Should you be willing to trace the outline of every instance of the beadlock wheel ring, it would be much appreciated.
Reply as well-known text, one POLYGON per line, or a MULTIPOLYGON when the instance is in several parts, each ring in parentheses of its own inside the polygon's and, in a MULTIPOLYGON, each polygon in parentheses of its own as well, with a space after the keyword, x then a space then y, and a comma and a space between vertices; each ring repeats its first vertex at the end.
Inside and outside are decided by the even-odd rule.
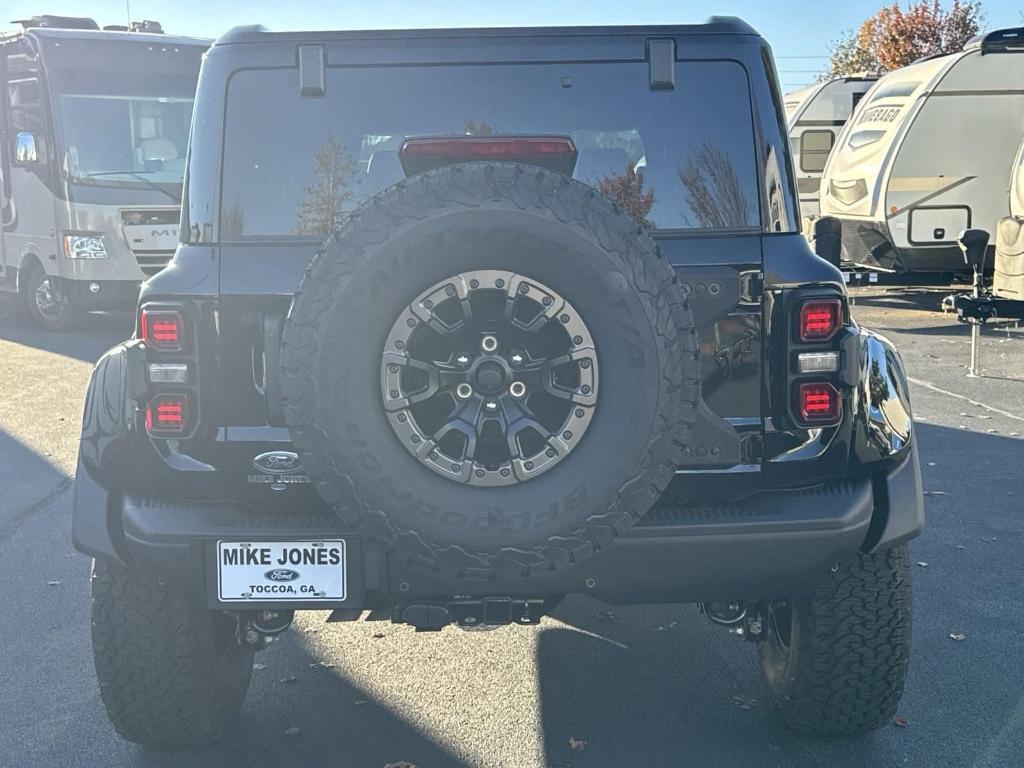
POLYGON ((504 486, 525 482, 553 468, 576 448, 593 418, 598 398, 598 359, 593 339, 579 312, 565 298, 537 280, 508 271, 480 270, 461 273, 436 283, 404 308, 390 329, 381 358, 381 396, 388 420, 397 438, 421 464, 454 482, 482 486, 504 486))

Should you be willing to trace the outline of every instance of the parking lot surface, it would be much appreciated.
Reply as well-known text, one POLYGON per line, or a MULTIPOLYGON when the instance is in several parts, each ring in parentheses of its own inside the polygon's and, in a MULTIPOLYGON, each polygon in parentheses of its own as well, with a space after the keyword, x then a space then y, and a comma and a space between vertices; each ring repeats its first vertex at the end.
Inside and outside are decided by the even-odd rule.
POLYGON ((856 741, 808 738, 784 730, 758 677, 755 649, 709 623, 691 606, 616 607, 570 597, 540 626, 420 634, 382 621, 324 625, 324 614, 299 614, 294 629, 260 655, 238 733, 211 749, 170 754, 148 751, 119 739, 106 720, 96 687, 89 641, 89 562, 70 547, 71 488, 84 391, 94 359, 130 331, 124 316, 91 316, 76 333, 49 334, 20 325, 0 324, 0 551, 2 580, 0 654, 5 704, 0 710, 0 766, 322 766, 446 768, 450 766, 609 766, 1016 766, 1024 753, 1024 603, 1020 596, 1024 534, 1024 329, 986 329, 982 357, 986 378, 968 378, 969 330, 937 311, 942 292, 873 286, 855 289, 854 318, 897 342, 909 372, 926 487, 927 531, 912 544, 915 621, 910 675, 898 723, 856 741))

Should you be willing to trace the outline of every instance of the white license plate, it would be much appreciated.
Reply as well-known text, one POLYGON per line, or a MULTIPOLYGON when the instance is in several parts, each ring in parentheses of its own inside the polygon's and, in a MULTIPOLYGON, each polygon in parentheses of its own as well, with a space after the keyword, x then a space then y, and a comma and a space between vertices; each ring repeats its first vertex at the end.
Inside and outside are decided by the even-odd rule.
POLYGON ((218 541, 217 548, 218 597, 222 601, 230 602, 305 601, 343 601, 346 597, 346 549, 344 540, 318 541, 246 542, 218 541))

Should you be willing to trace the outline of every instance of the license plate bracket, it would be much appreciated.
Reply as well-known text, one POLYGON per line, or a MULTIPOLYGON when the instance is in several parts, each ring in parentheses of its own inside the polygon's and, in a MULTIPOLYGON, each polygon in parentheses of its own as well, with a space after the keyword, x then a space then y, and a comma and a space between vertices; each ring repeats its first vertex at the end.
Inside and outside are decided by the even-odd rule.
POLYGON ((354 562, 348 540, 339 538, 261 541, 257 540, 225 539, 210 542, 208 549, 212 563, 210 583, 211 601, 221 606, 228 605, 240 607, 332 607, 349 604, 351 591, 350 575, 358 561, 354 562))

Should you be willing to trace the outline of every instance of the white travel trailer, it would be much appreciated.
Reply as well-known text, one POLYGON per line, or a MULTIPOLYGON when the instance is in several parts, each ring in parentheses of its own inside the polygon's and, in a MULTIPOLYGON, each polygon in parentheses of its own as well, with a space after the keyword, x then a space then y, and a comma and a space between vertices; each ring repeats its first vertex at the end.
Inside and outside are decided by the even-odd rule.
POLYGON ((1008 213, 1008 169, 1019 144, 1024 123, 1024 28, 999 30, 973 39, 962 52, 929 58, 883 76, 864 97, 855 118, 847 123, 826 166, 820 185, 821 216, 833 216, 842 222, 843 260, 863 267, 901 272, 965 272, 964 257, 955 242, 960 231, 975 227, 994 232, 997 222, 1008 213))
POLYGON ((784 103, 791 147, 797 170, 796 174, 802 217, 816 216, 819 212, 819 190, 821 175, 838 134, 853 113, 860 100, 877 80, 879 75, 865 73, 837 78, 812 85, 785 95, 784 103))
POLYGON ((995 238, 996 244, 995 251, 993 285, 993 293, 999 297, 1016 301, 1024 301, 1024 142, 1022 142, 1015 158, 1010 182, 1009 215, 998 222, 995 238))

